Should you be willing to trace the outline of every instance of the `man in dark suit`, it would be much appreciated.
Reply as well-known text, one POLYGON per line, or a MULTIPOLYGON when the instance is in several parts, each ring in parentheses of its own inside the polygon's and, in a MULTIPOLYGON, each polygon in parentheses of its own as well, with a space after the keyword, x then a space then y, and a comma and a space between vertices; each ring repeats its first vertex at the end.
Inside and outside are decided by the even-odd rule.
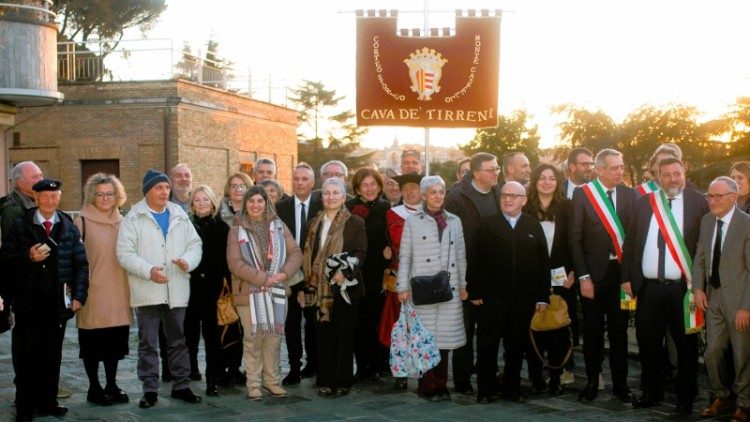
POLYGON ((673 156, 661 160, 655 168, 661 189, 641 197, 636 203, 626 237, 624 249, 623 278, 631 282, 624 284, 626 291, 629 285, 633 294, 638 300, 636 315, 636 329, 641 365, 641 381, 643 393, 633 404, 637 407, 650 407, 662 401, 664 396, 659 376, 662 348, 668 326, 676 345, 678 370, 676 380, 676 390, 678 398, 677 414, 690 414, 697 391, 698 352, 696 335, 685 333, 683 307, 683 299, 687 290, 687 281, 692 280, 691 270, 687 264, 695 255, 702 217, 709 212, 704 196, 691 189, 685 189, 685 176, 683 163, 673 156), (672 221, 678 230, 670 230, 672 221))
POLYGON ((630 401, 631 393, 627 385, 627 334, 628 312, 620 309, 622 244, 624 236, 624 227, 628 226, 637 195, 634 190, 621 184, 624 171, 622 153, 612 149, 604 149, 597 154, 595 161, 596 179, 577 189, 573 195, 571 221, 569 227, 571 251, 575 270, 580 286, 583 321, 584 356, 588 381, 586 388, 579 394, 579 400, 588 402, 596 400, 601 369, 605 321, 607 326, 610 350, 609 355, 613 386, 613 394, 622 400, 630 401))
POLYGON ((707 196, 711 213, 702 218, 696 257, 693 263, 693 273, 695 302, 699 310, 706 312, 707 350, 704 354, 713 401, 702 413, 702 417, 715 417, 730 407, 729 397, 732 388, 726 377, 726 349, 732 347, 735 369, 733 390, 737 395, 736 408, 732 421, 746 421, 750 404, 750 271, 750 217, 735 206, 739 187, 730 177, 720 176, 709 185, 707 196))
POLYGON ((567 160, 567 172, 568 178, 563 183, 562 188, 565 195, 568 199, 572 199, 573 193, 576 187, 582 186, 590 181, 594 173, 594 164, 593 155, 590 150, 582 147, 575 147, 569 152, 567 160))
MULTIPOLYGON (((303 283, 299 283, 291 287, 292 293, 288 302, 288 309, 285 327, 285 335, 291 372, 282 381, 282 385, 291 385, 298 384, 301 378, 315 376, 317 369, 317 351, 315 331, 315 308, 301 308, 296 300, 297 292, 301 290, 303 283), (302 351, 301 324, 303 313, 305 317, 305 349, 307 357, 307 365, 301 370, 302 351)), ((276 207, 279 218, 284 222, 295 237, 296 242, 303 248, 307 234, 307 223, 315 217, 322 207, 320 198, 313 198, 311 192, 315 182, 313 169, 306 163, 298 163, 293 172, 293 187, 294 195, 279 202, 276 207)))
POLYGON ((474 265, 467 268, 467 289, 471 303, 478 307, 477 356, 478 390, 477 403, 490 403, 497 394, 497 380, 495 374, 500 339, 504 339, 505 359, 501 396, 508 400, 522 402, 526 400, 520 391, 520 375, 523 357, 528 345, 530 323, 535 310, 545 310, 549 297, 550 271, 546 239, 540 222, 521 211, 526 201, 526 189, 514 180, 503 185, 500 195, 500 213, 482 218, 473 237, 474 265))

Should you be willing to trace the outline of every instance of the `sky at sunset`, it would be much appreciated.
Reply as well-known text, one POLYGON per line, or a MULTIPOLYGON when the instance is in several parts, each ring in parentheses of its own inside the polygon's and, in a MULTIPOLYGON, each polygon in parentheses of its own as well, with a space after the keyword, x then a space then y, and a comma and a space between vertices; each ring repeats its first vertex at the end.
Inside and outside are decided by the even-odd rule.
MULTIPOLYGON (((709 117, 722 113, 740 95, 750 95, 750 57, 748 53, 750 1, 631 0, 627 1, 548 0, 528 1, 433 1, 429 1, 428 27, 454 26, 454 8, 503 9, 501 31, 499 111, 504 115, 518 108, 527 108, 540 128, 542 146, 553 146, 560 138, 555 124, 563 117, 550 114, 550 107, 567 103, 603 110, 619 121, 641 104, 663 105, 673 103, 695 105, 709 117)), ((269 98, 262 79, 271 73, 274 84, 296 86, 302 79, 319 80, 345 97, 345 106, 353 109, 355 98, 355 9, 399 9, 399 27, 423 27, 422 12, 425 1, 380 1, 340 0, 316 2, 276 0, 267 2, 215 0, 210 1, 172 0, 159 22, 146 36, 154 38, 172 38, 178 49, 184 39, 196 47, 204 45, 212 32, 219 43, 221 56, 235 62, 240 69, 251 69, 257 80, 253 84, 258 100, 269 98)), ((396 136, 403 142, 423 142, 423 129, 390 128, 371 128, 364 146, 376 147, 390 144, 396 136)), ((445 146, 468 142, 474 130, 448 129, 431 129, 431 143, 445 146)), ((129 38, 141 36, 136 30, 129 38)))

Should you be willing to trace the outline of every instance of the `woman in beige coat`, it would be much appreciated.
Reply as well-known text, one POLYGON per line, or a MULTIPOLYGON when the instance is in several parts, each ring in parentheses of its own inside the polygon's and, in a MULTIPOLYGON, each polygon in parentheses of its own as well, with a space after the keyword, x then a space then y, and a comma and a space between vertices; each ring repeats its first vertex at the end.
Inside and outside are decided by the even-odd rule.
POLYGON ((450 274, 450 284, 453 296, 450 301, 427 305, 415 306, 416 312, 421 319, 425 328, 433 334, 441 356, 441 362, 419 379, 418 390, 419 396, 430 401, 451 400, 447 387, 448 352, 466 344, 466 338, 463 320, 462 301, 468 297, 466 289, 466 257, 463 231, 460 219, 455 215, 445 211, 443 207, 445 196, 445 184, 439 176, 428 176, 421 179, 420 186, 423 208, 406 219, 400 245, 397 287, 400 301, 411 299, 411 291, 409 281, 412 277, 433 275, 442 270, 447 270, 450 274))
POLYGON ((231 228, 227 241, 227 262, 232 276, 232 289, 236 306, 244 330, 243 347, 247 380, 248 397, 256 401, 262 398, 261 385, 275 397, 284 397, 288 394, 280 385, 279 363, 280 357, 280 339, 283 334, 286 315, 286 290, 285 281, 299 269, 302 263, 302 254, 289 229, 276 215, 272 202, 263 186, 253 186, 245 192, 236 226, 231 228))
POLYGON ((129 288, 126 274, 118 262, 115 251, 119 229, 122 217, 118 209, 126 200, 124 188, 116 176, 97 173, 89 178, 84 189, 85 199, 80 216, 74 220, 81 234, 89 262, 89 280, 88 299, 85 304, 77 313, 77 324, 79 335, 80 357, 83 361, 89 381, 87 400, 100 405, 128 402, 128 396, 116 385, 116 374, 118 363, 128 352, 129 326, 132 318, 129 303, 129 288), (98 370, 100 360, 104 363, 106 386, 102 388, 99 381, 98 370))

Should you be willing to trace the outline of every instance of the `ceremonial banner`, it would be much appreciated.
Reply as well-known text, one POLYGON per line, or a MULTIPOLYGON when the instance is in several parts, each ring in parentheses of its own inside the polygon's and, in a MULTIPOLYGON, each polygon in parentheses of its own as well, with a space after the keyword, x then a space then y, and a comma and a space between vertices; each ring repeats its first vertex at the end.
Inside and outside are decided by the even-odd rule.
POLYGON ((432 30, 429 37, 409 36, 405 33, 397 34, 397 18, 395 11, 391 11, 389 16, 382 10, 379 16, 357 16, 357 125, 362 126, 397 126, 479 128, 497 126, 500 23, 500 12, 482 11, 481 16, 473 16, 475 11, 468 11, 469 16, 456 16, 456 34, 438 35, 437 29, 432 30))

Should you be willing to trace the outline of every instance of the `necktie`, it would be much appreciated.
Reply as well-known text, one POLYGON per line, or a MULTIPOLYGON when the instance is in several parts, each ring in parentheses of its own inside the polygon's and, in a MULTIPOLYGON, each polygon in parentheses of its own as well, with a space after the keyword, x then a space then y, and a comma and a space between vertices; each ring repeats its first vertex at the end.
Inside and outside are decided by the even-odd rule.
POLYGON ((46 233, 47 236, 49 237, 51 233, 52 223, 49 221, 47 220, 43 222, 43 225, 45 229, 46 233))
MULTIPOLYGON (((657 234, 658 258, 658 281, 665 281, 665 254, 666 256, 665 240, 660 230, 658 230, 657 234)), ((675 198, 668 198, 670 210, 671 208, 672 202, 675 198)))
POLYGON ((307 219, 305 203, 301 203, 300 222, 300 229, 299 233, 300 239, 298 239, 298 243, 301 247, 305 246, 301 244, 305 241, 307 219))
POLYGON ((609 201, 613 207, 613 209, 615 205, 613 199, 612 195, 613 195, 614 190, 613 189, 611 190, 607 190, 607 194, 609 201))
POLYGON ((711 271, 710 280, 711 285, 715 288, 719 288, 721 285, 719 273, 719 267, 721 259, 722 226, 724 221, 717 219, 717 223, 716 236, 713 250, 712 267, 711 271))

